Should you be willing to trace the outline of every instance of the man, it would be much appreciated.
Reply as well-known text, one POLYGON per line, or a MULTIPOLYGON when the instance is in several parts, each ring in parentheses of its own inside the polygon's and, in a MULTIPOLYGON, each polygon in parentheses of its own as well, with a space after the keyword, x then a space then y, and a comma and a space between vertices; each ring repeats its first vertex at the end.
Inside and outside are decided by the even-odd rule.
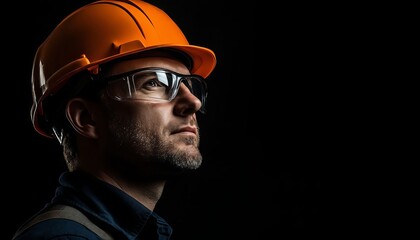
POLYGON ((203 47, 190 45, 180 29, 166 13, 151 4, 136 0, 104 0, 88 4, 73 12, 56 27, 38 49, 33 64, 32 86, 34 103, 30 113, 35 130, 43 136, 57 139, 63 147, 63 152, 69 171, 62 174, 54 198, 18 230, 14 239, 170 239, 172 227, 153 211, 164 189, 165 182, 169 177, 199 168, 203 159, 199 149, 200 137, 196 113, 204 111, 207 91, 205 81, 215 67, 216 59, 212 50, 203 47))

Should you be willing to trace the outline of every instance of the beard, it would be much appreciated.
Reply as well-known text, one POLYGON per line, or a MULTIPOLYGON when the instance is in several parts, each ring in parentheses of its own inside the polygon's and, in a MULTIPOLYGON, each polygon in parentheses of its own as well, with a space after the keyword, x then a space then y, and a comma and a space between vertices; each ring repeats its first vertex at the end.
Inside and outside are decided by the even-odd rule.
POLYGON ((106 149, 111 157, 109 158, 110 164, 114 167, 120 168, 126 174, 136 178, 166 178, 186 172, 197 169, 201 166, 202 160, 202 156, 198 148, 199 142, 199 135, 197 132, 197 137, 189 136, 174 136, 170 138, 166 135, 163 135, 159 128, 154 128, 155 124, 142 124, 135 120, 122 117, 113 113, 109 123, 109 136, 111 140, 110 148, 106 149))

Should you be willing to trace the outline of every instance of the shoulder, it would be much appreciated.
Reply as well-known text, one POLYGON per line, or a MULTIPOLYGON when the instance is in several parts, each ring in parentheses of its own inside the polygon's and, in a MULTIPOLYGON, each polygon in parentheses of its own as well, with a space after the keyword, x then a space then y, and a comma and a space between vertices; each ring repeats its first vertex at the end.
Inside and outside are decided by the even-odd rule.
POLYGON ((49 219, 40 222, 33 225, 27 229, 17 238, 14 240, 26 240, 24 239, 39 240, 47 239, 56 240, 98 240, 102 239, 93 232, 83 225, 79 223, 72 220, 66 219, 49 219))

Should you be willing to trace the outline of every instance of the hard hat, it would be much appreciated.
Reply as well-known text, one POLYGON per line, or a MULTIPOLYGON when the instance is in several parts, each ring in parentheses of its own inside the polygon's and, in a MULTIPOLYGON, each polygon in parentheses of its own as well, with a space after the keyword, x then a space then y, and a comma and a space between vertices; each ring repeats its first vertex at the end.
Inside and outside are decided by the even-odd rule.
POLYGON ((204 47, 190 45, 184 34, 174 21, 162 10, 146 2, 139 0, 100 0, 86 5, 78 9, 62 20, 39 47, 36 52, 32 70, 32 88, 33 104, 31 110, 31 120, 36 131, 42 135, 50 138, 54 136, 51 129, 51 125, 47 123, 43 102, 50 96, 63 89, 69 80, 74 81, 71 77, 85 69, 95 74, 100 64, 122 57, 154 49, 168 48, 178 50, 188 55, 192 60, 191 73, 200 75, 205 78, 212 72, 216 64, 216 58, 213 51, 204 47))

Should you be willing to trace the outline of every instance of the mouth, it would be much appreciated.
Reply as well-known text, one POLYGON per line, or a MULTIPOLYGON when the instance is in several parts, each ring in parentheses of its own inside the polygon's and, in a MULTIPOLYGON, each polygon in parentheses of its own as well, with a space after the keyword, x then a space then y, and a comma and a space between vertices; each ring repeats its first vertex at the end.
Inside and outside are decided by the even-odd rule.
POLYGON ((174 133, 171 134, 192 134, 197 135, 197 129, 196 127, 186 126, 187 127, 183 127, 178 129, 172 132, 174 133))

